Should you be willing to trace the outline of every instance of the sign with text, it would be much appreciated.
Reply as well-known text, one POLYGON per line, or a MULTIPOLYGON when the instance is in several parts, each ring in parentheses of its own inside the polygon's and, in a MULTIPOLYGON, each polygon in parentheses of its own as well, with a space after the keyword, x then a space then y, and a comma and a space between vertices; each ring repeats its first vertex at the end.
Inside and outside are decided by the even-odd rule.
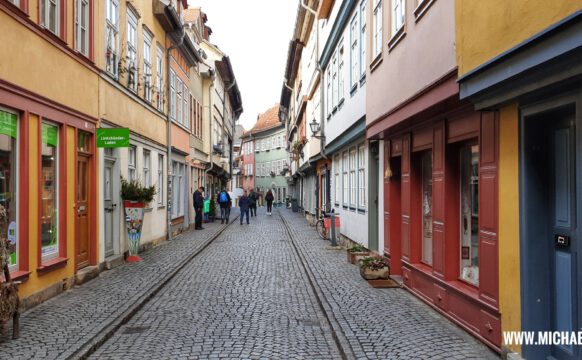
POLYGON ((129 147, 130 140, 130 132, 128 128, 97 128, 97 148, 116 148, 129 147))

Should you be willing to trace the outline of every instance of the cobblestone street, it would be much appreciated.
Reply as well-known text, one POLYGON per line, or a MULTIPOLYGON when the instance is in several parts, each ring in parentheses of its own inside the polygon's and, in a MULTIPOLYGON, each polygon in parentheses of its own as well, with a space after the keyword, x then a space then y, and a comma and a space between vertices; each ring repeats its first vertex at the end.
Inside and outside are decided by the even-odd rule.
POLYGON ((204 359, 208 358, 323 359, 353 358, 364 359, 496 359, 495 354, 402 289, 373 289, 360 277, 356 267, 345 262, 345 251, 330 251, 302 217, 285 209, 278 209, 270 218, 261 207, 258 218, 251 218, 251 224, 240 226, 238 218, 228 227, 205 224, 206 231, 185 233, 177 239, 143 254, 144 262, 120 267, 101 274, 99 278, 65 293, 22 315, 21 339, 15 341, 0 337, 0 358, 78 358, 88 354, 95 359, 204 359))

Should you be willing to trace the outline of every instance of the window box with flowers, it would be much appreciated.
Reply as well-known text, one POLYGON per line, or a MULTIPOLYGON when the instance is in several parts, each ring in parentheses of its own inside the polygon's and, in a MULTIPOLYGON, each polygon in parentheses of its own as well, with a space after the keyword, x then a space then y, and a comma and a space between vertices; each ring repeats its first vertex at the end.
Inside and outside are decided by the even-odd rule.
POLYGON ((390 271, 388 259, 384 257, 365 257, 359 261, 360 271, 361 276, 368 281, 371 286, 375 288, 387 288, 400 287, 399 283, 390 278, 390 271))

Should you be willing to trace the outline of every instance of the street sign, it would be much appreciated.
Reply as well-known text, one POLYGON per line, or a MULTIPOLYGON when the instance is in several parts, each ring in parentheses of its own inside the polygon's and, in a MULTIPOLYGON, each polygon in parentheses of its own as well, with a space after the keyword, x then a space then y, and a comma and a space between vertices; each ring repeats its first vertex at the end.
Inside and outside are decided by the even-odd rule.
POLYGON ((128 128, 97 128, 97 148, 116 148, 129 147, 129 136, 130 132, 128 128))

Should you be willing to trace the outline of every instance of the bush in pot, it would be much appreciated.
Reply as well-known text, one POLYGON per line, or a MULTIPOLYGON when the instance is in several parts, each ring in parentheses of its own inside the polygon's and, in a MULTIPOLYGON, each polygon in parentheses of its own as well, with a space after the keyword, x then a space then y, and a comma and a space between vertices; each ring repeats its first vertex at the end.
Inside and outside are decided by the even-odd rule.
POLYGON ((122 178, 121 183, 121 197, 123 200, 126 218, 126 227, 128 238, 129 257, 127 259, 128 262, 133 262, 142 261, 138 255, 139 251, 139 246, 141 235, 141 231, 143 223, 144 209, 152 201, 156 191, 155 186, 146 187, 136 180, 132 180, 128 181, 122 178))
POLYGON ((356 244, 351 247, 347 249, 347 259, 351 264, 355 264, 362 258, 368 256, 370 252, 363 246, 359 244, 356 244))
POLYGON ((390 271, 389 262, 387 258, 383 257, 365 257, 359 261, 360 271, 361 276, 367 280, 384 279, 389 279, 390 271))

